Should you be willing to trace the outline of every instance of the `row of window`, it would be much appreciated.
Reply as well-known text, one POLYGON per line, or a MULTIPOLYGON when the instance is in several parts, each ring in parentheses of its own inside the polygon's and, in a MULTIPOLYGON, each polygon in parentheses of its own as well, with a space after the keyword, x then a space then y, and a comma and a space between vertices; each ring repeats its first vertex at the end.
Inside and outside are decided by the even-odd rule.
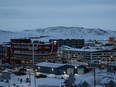
POLYGON ((24 64, 31 64, 33 62, 29 60, 22 60, 21 63, 24 64))
MULTIPOLYGON (((20 50, 22 51, 16 50, 14 50, 14 54, 30 54, 34 53, 31 51, 26 51, 20 50)), ((35 55, 40 54, 46 54, 51 52, 49 51, 34 51, 34 52, 35 55)))
MULTIPOLYGON (((20 55, 16 55, 12 58, 17 59, 26 60, 30 60, 31 59, 32 61, 32 56, 26 56, 20 55)), ((52 59, 57 57, 55 56, 34 56, 35 62, 36 60, 47 59, 52 59)))
POLYGON ((34 46, 34 49, 33 46, 13 46, 13 48, 17 48, 22 49, 20 48, 32 50, 35 49, 33 50, 42 49, 50 49, 52 47, 48 46, 40 46, 36 45, 38 46, 34 46))
POLYGON ((0 52, 2 52, 7 51, 7 48, 0 48, 0 52))
POLYGON ((0 53, 0 55, 5 56, 7 56, 7 53, 0 53))
MULTIPOLYGON (((73 54, 84 55, 113 55, 113 52, 103 53, 104 52, 98 53, 82 53, 74 52, 70 52, 69 54, 73 54)), ((68 53, 69 52, 64 52, 64 54, 68 54, 68 53)))
MULTIPOLYGON (((41 62, 45 62, 46 61, 47 62, 52 60, 47 59, 49 60, 45 59, 47 60, 43 59, 35 59, 35 63, 41 62)), ((32 64, 33 63, 32 60, 22 60, 21 63, 24 64, 32 64)))
POLYGON ((68 54, 70 55, 66 55, 69 53, 65 53, 63 55, 64 58, 75 58, 73 57, 78 58, 80 58, 78 57, 83 58, 90 59, 91 57, 95 59, 109 58, 113 58, 113 52, 110 52, 106 53, 92 53, 94 54, 88 53, 70 53, 68 54))

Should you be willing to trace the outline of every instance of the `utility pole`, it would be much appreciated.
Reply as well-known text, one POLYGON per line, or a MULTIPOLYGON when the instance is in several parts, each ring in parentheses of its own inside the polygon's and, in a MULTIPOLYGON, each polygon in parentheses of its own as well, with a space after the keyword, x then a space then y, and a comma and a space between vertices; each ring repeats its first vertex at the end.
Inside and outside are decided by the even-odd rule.
POLYGON ((34 77, 34 83, 35 87, 36 87, 36 80, 35 75, 36 77, 35 66, 35 61, 34 54, 35 56, 34 52, 35 48, 34 50, 34 42, 32 42, 32 55, 33 65, 34 77))
POLYGON ((69 56, 70 54, 69 53, 70 51, 68 49, 68 59, 70 59, 70 69, 69 80, 69 87, 71 87, 72 84, 71 79, 71 73, 72 75, 71 68, 71 57, 69 56))
MULTIPOLYGON (((35 75, 36 77, 35 66, 35 55, 34 50, 37 50, 35 47, 34 41, 32 41, 32 46, 31 44, 32 48, 32 64, 33 62, 32 66, 33 65, 34 77, 34 87, 36 87, 36 80, 35 75)), ((41 37, 28 37, 31 39, 39 39, 41 37)))
POLYGON ((96 87, 96 72, 95 65, 95 61, 93 59, 93 53, 89 54, 91 55, 91 61, 94 66, 94 72, 93 70, 94 74, 94 87, 96 87))
POLYGON ((93 54, 91 52, 90 56, 91 54, 91 63, 94 63, 93 66, 94 64, 94 87, 96 87, 96 70, 95 66, 95 61, 93 61, 93 56, 92 58, 93 54))
POLYGON ((94 87, 96 87, 96 72, 95 65, 95 61, 94 63, 94 87))

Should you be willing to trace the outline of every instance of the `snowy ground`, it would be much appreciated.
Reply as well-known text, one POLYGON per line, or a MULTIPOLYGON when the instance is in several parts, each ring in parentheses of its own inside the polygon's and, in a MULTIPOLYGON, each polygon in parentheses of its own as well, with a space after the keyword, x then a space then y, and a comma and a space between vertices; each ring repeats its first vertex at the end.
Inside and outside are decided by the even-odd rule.
MULTIPOLYGON (((11 81, 10 79, 8 84, 7 82, 6 84, 5 79, 2 83, 0 80, 0 86, 9 87, 35 87, 35 83, 36 85, 36 87, 40 87, 37 85, 52 85, 52 86, 54 85, 60 87, 61 87, 61 83, 62 85, 63 83, 68 76, 69 75, 66 75, 58 76, 50 74, 46 75, 49 77, 45 78, 38 78, 40 79, 36 78, 35 80, 34 75, 32 72, 30 76, 29 74, 23 76, 19 76, 12 74, 11 75, 11 81), (31 83, 26 83, 26 78, 31 78, 31 83), (13 84, 20 85, 18 86, 13 86, 13 84), (19 78, 20 80, 22 77, 22 82, 20 82, 19 78), (60 78, 62 77, 65 79, 60 78)), ((104 84, 109 82, 107 81, 113 80, 116 84, 116 74, 114 73, 110 73, 105 70, 96 70, 96 85, 97 83, 96 87, 104 87, 103 83, 104 84)), ((90 72, 90 73, 83 75, 81 75, 75 74, 75 83, 77 86, 84 82, 84 81, 88 82, 91 86, 92 87, 94 87, 94 77, 93 72, 90 72)))
MULTIPOLYGON (((53 85, 61 87, 61 85, 64 81, 65 80, 61 78, 61 76, 57 76, 49 74, 47 78, 41 78, 37 79, 39 78, 34 78, 34 74, 32 73, 29 75, 30 74, 19 76, 12 74, 11 75, 11 81, 10 79, 8 84, 5 79, 4 81, 3 79, 3 83, 1 80, 0 82, 0 86, 9 87, 17 87, 18 84, 18 87, 35 87, 35 83, 36 85, 36 87, 38 87, 38 85, 44 85, 55 86, 53 85), (30 78, 31 79, 31 83, 26 83, 26 78, 30 78), (22 77, 22 82, 20 82, 20 80, 22 77), (16 86, 13 85, 16 84, 16 86)), ((66 77, 66 78, 69 76, 65 76, 65 75, 62 77, 66 77)))
MULTIPOLYGON (((113 81, 116 83, 116 72, 108 72, 105 70, 96 70, 96 76, 95 74, 96 83, 96 87, 105 87, 105 83, 106 84, 110 81, 112 80, 113 81)), ((76 75, 75 77, 76 81, 75 79, 76 86, 77 84, 78 86, 84 82, 85 81, 90 84, 91 87, 94 87, 94 73, 92 72, 89 73, 84 75, 76 75)))

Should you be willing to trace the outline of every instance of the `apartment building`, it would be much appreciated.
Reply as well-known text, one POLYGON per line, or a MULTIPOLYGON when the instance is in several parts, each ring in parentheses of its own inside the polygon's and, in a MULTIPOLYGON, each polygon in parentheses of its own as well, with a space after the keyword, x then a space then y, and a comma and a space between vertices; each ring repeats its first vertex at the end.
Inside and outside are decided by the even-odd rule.
POLYGON ((26 39, 27 38, 23 39, 11 39, 11 47, 12 59, 11 59, 13 64, 32 64, 33 62, 35 63, 49 61, 54 62, 56 60, 57 56, 57 42, 55 42, 55 41, 51 43, 47 43, 39 41, 33 41, 30 39, 26 39))
POLYGON ((64 61, 66 60, 66 62, 74 61, 83 63, 87 63, 88 65, 92 67, 95 66, 99 67, 100 68, 106 68, 108 72, 109 71, 113 71, 114 70, 115 72, 116 68, 116 50, 103 50, 99 51, 101 50, 82 49, 83 50, 64 50, 63 55, 64 59, 63 57, 64 61))
POLYGON ((62 47, 60 46, 65 45, 76 48, 82 48, 84 45, 84 39, 50 39, 49 42, 57 41, 58 45, 58 47, 62 47))
POLYGON ((101 51, 95 50, 92 51, 88 50, 64 50, 63 52, 65 59, 67 56, 69 52, 70 57, 73 58, 77 58, 77 60, 83 60, 84 59, 89 60, 93 59, 91 60, 106 60, 110 58, 112 59, 110 60, 114 59, 112 58, 116 56, 116 51, 112 50, 111 51, 105 50, 101 51))

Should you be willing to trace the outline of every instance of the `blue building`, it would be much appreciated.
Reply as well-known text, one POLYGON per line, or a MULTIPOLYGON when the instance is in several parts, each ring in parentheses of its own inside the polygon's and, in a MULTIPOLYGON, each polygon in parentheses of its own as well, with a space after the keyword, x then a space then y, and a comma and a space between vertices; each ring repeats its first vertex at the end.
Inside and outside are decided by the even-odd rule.
POLYGON ((69 74, 71 73, 69 72, 74 73, 76 73, 74 71, 75 67, 71 65, 64 64, 52 63, 43 62, 41 63, 36 64, 36 66, 37 72, 46 73, 58 75, 69 74))

